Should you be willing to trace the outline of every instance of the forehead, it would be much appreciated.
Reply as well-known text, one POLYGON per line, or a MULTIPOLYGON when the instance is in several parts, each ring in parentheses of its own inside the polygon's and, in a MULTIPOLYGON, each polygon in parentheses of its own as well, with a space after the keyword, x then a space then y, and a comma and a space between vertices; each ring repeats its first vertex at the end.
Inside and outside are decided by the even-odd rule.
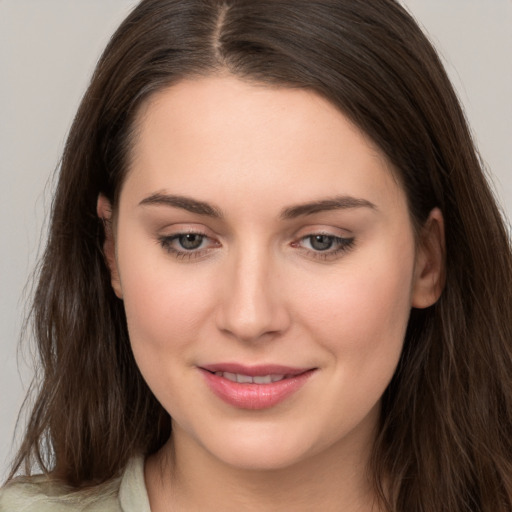
POLYGON ((233 77, 208 77, 184 81, 156 93, 141 108, 136 121, 137 127, 128 179, 138 191, 152 192, 171 189, 173 193, 208 195, 211 200, 212 186, 221 198, 228 191, 249 197, 259 193, 270 196, 278 189, 296 202, 308 200, 315 195, 343 194, 366 195, 371 202, 386 194, 394 201, 401 192, 387 159, 369 138, 328 101, 310 90, 270 86, 245 82, 233 77))

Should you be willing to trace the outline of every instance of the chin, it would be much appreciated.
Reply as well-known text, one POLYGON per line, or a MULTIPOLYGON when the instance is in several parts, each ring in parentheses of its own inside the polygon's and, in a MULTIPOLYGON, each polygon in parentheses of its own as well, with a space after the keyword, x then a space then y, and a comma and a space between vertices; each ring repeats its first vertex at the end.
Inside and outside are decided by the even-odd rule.
POLYGON ((309 441, 299 435, 296 428, 292 431, 294 435, 290 436, 290 431, 282 432, 275 429, 261 429, 251 432, 240 432, 209 440, 208 445, 203 445, 212 456, 230 466, 249 471, 266 471, 281 470, 295 465, 309 458, 314 450, 309 441))
POLYGON ((281 449, 274 450, 272 449, 236 449, 216 454, 218 458, 222 458, 223 462, 228 465, 241 470, 252 471, 276 471, 285 469, 293 466, 308 458, 306 454, 291 450, 285 451, 281 449))

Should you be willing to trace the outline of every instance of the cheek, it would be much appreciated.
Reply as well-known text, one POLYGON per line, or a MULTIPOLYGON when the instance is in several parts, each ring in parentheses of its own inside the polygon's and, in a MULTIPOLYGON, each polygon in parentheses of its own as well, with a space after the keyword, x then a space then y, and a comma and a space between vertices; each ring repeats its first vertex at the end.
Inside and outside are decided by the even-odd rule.
POLYGON ((393 371, 401 351, 411 307, 411 292, 414 261, 414 247, 412 241, 397 247, 380 246, 379 250, 367 251, 368 256, 346 261, 346 265, 341 265, 337 271, 304 294, 301 307, 303 321, 317 341, 325 347, 344 369, 353 373, 366 371, 385 372, 393 371))
POLYGON ((309 337, 315 340, 317 346, 321 346, 327 355, 326 369, 332 385, 325 388, 315 399, 318 408, 331 418, 331 429, 325 440, 334 440, 340 431, 349 432, 368 417, 376 418, 370 412, 379 413, 378 403, 395 372, 402 350, 410 309, 411 284, 414 258, 412 248, 407 257, 396 260, 393 250, 385 257, 359 260, 357 265, 347 265, 346 270, 341 270, 321 287, 315 287, 316 293, 309 293, 303 301, 302 324, 308 327, 309 337))
POLYGON ((176 266, 169 256, 154 258, 154 247, 148 250, 140 250, 124 251, 124 258, 119 262, 125 309, 132 348, 138 363, 142 367, 154 364, 165 357, 185 349, 190 341, 196 337, 201 327, 201 321, 210 303, 203 277, 199 275, 196 279, 186 279, 186 272, 175 272, 176 266))

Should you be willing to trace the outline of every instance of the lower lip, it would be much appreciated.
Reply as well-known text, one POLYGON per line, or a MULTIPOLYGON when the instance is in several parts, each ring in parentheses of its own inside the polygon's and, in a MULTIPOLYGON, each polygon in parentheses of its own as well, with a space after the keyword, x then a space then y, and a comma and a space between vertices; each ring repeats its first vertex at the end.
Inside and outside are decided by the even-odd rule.
POLYGON ((306 382, 315 370, 310 370, 298 375, 287 378, 277 382, 266 384, 244 383, 238 383, 217 375, 206 370, 201 370, 211 391, 225 402, 231 405, 242 409, 259 410, 273 407, 284 401, 300 389, 306 382))

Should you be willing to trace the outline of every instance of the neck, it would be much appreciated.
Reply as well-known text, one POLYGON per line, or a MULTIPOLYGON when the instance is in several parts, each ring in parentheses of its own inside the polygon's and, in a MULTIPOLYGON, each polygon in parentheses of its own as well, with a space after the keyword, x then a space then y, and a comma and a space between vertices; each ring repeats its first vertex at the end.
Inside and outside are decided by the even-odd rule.
POLYGON ((146 466, 146 481, 152 512, 166 512, 170 510, 209 510, 214 503, 216 509, 228 512, 272 510, 293 510, 297 512, 316 510, 354 512, 377 512, 378 508, 375 502, 373 490, 368 478, 367 468, 371 445, 367 439, 346 439, 322 453, 316 454, 287 467, 268 470, 241 469, 224 463, 215 458, 176 426, 170 440, 158 453, 148 459, 146 466))

